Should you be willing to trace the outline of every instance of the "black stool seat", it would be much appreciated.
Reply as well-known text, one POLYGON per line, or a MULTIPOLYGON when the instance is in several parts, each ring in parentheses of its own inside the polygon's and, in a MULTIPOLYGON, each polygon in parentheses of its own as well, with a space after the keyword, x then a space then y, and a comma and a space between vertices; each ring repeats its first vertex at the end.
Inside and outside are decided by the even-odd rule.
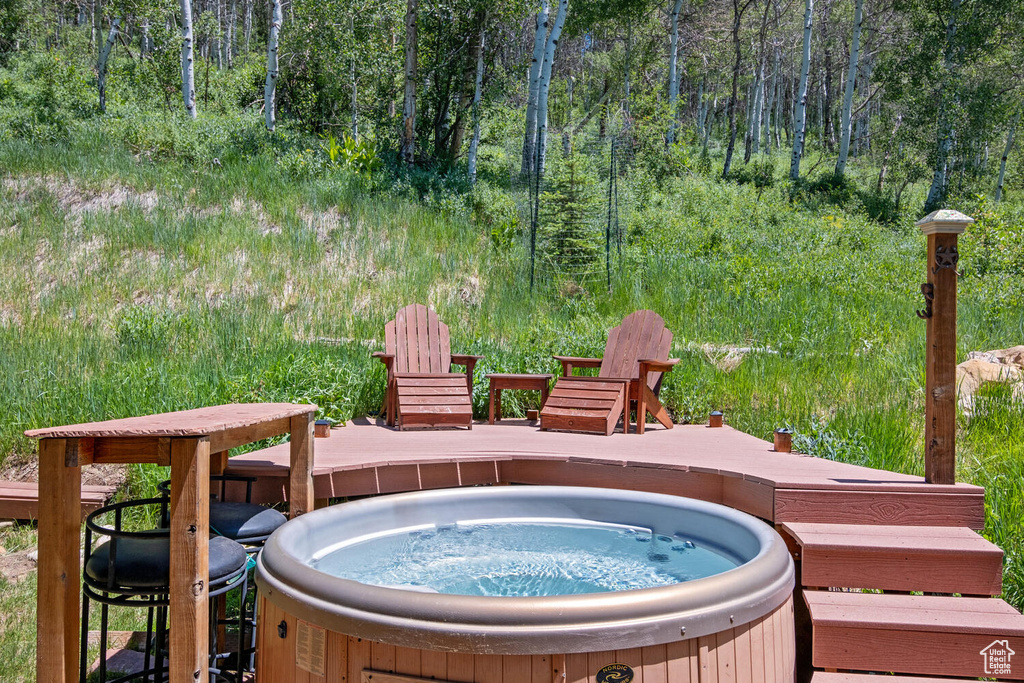
POLYGON ((252 503, 227 501, 210 504, 210 532, 241 542, 263 540, 287 521, 285 516, 279 511, 252 503))
MULTIPOLYGON (((165 537, 152 538, 117 538, 114 566, 115 580, 113 590, 120 588, 135 589, 157 589, 169 586, 169 539, 165 537)), ((246 550, 238 543, 225 537, 215 536, 209 540, 209 583, 214 584, 239 572, 247 562, 246 550)), ((86 577, 98 588, 107 586, 108 579, 110 542, 97 547, 89 558, 84 569, 86 577)))

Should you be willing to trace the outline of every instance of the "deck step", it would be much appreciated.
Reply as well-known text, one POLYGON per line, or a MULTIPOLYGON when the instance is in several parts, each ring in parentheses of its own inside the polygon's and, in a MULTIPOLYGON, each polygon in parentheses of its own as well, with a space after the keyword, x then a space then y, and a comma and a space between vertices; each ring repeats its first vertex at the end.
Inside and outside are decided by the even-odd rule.
POLYGON ((884 674, 878 674, 843 672, 831 672, 815 671, 812 676, 810 683, 969 683, 978 683, 977 679, 957 678, 937 678, 906 676, 895 676, 884 674))
MULTIPOLYGON (((38 486, 37 482, 0 481, 0 519, 32 520, 37 519, 40 506, 38 496, 38 486)), ((116 490, 116 486, 108 485, 81 485, 81 503, 82 517, 104 505, 112 497, 116 490)))
POLYGON ((1001 599, 902 595, 807 590, 804 594, 813 629, 812 664, 816 668, 888 673, 992 678, 1024 681, 1024 617, 1001 599), (999 648, 1020 654, 1019 667, 1011 654, 1009 669, 993 669, 999 648), (981 653, 992 648, 990 657, 981 653))
POLYGON ((1002 590, 1002 550, 967 527, 933 527, 827 524, 787 522, 782 525, 801 547, 801 583, 808 587, 836 587, 950 593, 979 596, 999 595, 1002 590))

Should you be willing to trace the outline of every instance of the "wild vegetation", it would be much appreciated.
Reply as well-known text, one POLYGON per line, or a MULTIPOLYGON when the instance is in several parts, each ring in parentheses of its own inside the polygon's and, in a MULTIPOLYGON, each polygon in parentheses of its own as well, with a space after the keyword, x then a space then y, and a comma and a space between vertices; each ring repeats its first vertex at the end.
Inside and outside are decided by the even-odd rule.
MULTIPOLYGON (((817 456, 905 472, 922 473, 924 325, 914 315, 925 270, 924 241, 912 223, 935 205, 956 208, 978 219, 962 239, 958 354, 1024 343, 1024 157, 1012 145, 1022 100, 1021 8, 1009 0, 779 2, 772 0, 565 3, 305 2, 258 5, 249 0, 45 3, 0 0, 0 474, 30 471, 34 445, 20 434, 27 428, 238 401, 311 401, 336 422, 377 412, 383 396, 383 367, 369 357, 394 309, 413 300, 431 304, 449 324, 458 350, 486 355, 477 371, 556 371, 551 353, 599 354, 608 328, 637 307, 658 310, 674 332, 680 364, 666 380, 661 397, 677 421, 703 421, 717 407, 732 425, 766 439, 780 425, 795 428, 797 448, 817 456)), ((959 478, 988 488, 986 535, 1006 550, 1005 598, 1024 608, 1024 409, 1007 389, 986 390, 959 424, 959 478)), ((0 577, 0 681, 31 680, 34 657, 34 574, 15 582, 0 577)), ((32 528, 0 529, 0 545, 8 555, 32 547, 32 528)), ((121 495, 148 493, 163 473, 138 467, 121 495)), ((509 396, 507 409, 525 410, 532 396, 509 396)), ((486 414, 486 391, 478 381, 474 410, 486 414)))

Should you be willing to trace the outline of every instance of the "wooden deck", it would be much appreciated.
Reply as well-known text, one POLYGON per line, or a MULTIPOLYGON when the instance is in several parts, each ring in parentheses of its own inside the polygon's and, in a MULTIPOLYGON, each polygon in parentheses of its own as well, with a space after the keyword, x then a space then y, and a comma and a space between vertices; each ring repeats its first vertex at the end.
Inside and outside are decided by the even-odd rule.
MULTIPOLYGON (((40 507, 38 483, 34 482, 0 481, 0 519, 31 520, 38 520, 40 507)), ((81 515, 83 519, 91 512, 106 504, 116 491, 117 487, 112 485, 83 485, 80 499, 81 515)))
MULTIPOLYGON (((773 523, 789 544, 798 568, 796 635, 802 682, 810 679, 856 681, 871 673, 1024 679, 1024 618, 1005 602, 991 596, 1000 592, 1002 552, 973 532, 984 526, 984 489, 972 485, 928 485, 923 478, 850 465, 797 454, 775 453, 770 443, 730 428, 680 425, 671 430, 650 428, 644 436, 618 433, 608 436, 546 432, 524 423, 476 424, 472 431, 401 432, 359 420, 315 442, 314 495, 323 504, 330 498, 491 483, 583 485, 643 490, 689 496, 734 507, 773 523), (981 650, 995 640, 1021 655, 1021 663, 1010 671, 989 673, 981 650), (919 596, 902 595, 910 591, 927 592, 919 596)), ((227 471, 260 477, 253 495, 266 503, 286 500, 289 448, 286 444, 231 458, 227 471)))
MULTIPOLYGON (((471 432, 453 430, 406 432, 381 427, 363 420, 333 431, 329 439, 315 439, 314 494, 317 499, 488 483, 544 483, 638 488, 680 494, 730 505, 772 522, 827 522, 984 527, 984 489, 969 485, 928 485, 919 477, 855 466, 803 455, 775 453, 770 443, 728 427, 716 428, 681 424, 670 430, 650 427, 644 435, 615 433, 611 436, 548 432, 511 420, 496 425, 476 424, 471 432)), ((253 495, 266 502, 285 500, 289 447, 285 444, 232 458, 227 471, 262 478, 253 495)))

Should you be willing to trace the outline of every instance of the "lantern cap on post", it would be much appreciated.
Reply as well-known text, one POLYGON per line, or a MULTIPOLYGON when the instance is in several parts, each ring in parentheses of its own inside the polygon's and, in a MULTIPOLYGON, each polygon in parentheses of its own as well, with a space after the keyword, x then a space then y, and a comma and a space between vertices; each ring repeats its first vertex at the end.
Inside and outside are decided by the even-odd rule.
POLYGON ((964 232, 967 226, 975 222, 973 218, 954 210, 940 209, 929 214, 916 222, 916 224, 924 235, 939 234, 960 234, 964 232))

